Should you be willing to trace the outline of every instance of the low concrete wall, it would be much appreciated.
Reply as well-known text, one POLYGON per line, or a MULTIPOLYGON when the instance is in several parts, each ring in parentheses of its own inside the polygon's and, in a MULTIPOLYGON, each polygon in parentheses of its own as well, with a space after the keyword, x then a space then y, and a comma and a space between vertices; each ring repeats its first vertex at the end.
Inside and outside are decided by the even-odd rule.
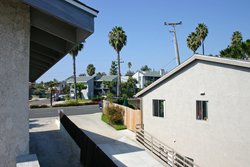
POLYGON ((103 113, 106 114, 107 114, 107 108, 113 106, 117 106, 121 107, 124 111, 124 115, 123 117, 124 121, 124 125, 126 125, 128 130, 135 131, 136 129, 136 125, 138 124, 142 124, 142 115, 141 110, 135 110, 128 107, 113 103, 111 103, 108 101, 104 100, 103 103, 103 113))
POLYGON ((92 167, 96 166, 109 167, 117 167, 117 166, 95 143, 79 128, 67 117, 64 113, 60 112, 60 119, 61 125, 60 129, 63 134, 70 143, 71 147, 73 151, 79 158, 84 167, 92 167))

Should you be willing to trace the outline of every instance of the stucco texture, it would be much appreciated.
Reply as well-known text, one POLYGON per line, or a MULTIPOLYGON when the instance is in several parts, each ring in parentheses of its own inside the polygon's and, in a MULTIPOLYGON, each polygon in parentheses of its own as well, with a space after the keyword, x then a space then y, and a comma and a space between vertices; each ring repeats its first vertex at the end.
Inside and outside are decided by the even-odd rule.
POLYGON ((239 67, 197 60, 186 67, 168 79, 157 87, 147 93, 142 97, 143 107, 143 121, 146 132, 147 131, 180 153, 195 160, 195 163, 204 167, 224 167, 249 166, 250 144, 250 102, 249 104, 250 96, 250 69, 239 67), (196 100, 203 100, 208 101, 208 120, 196 120, 196 100), (165 117, 161 118, 152 116, 152 99, 161 99, 165 100, 165 117), (203 91, 206 95, 202 95, 203 91))
POLYGON ((0 77, 0 93, 1 97, 0 104, 0 167, 11 166, 16 166, 15 160, 17 155, 27 154, 29 151, 28 140, 29 142, 28 123, 28 93, 29 59, 29 49, 30 27, 30 16, 29 7, 16 0, 5 0, 0 2, 0 77))

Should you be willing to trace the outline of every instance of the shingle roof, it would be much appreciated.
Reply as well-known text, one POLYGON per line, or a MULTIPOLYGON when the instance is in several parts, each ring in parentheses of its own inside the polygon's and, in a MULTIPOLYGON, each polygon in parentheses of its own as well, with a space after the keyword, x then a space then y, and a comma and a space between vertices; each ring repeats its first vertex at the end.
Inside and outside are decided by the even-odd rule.
POLYGON ((160 72, 158 71, 147 71, 143 72, 145 71, 139 71, 145 75, 143 76, 156 77, 161 77, 160 72))
MULTIPOLYGON (((76 77, 76 82, 79 83, 79 82, 83 83, 88 81, 94 78, 96 76, 78 76, 80 77, 76 77)), ((66 80, 67 83, 74 83, 74 81, 73 76, 67 79, 66 80)))
POLYGON ((153 88, 157 86, 162 82, 169 78, 169 77, 173 75, 185 67, 189 65, 194 61, 199 60, 211 62, 222 64, 224 64, 241 67, 246 68, 250 68, 250 61, 236 60, 237 59, 222 58, 210 56, 200 55, 193 55, 193 56, 180 65, 175 68, 171 71, 166 74, 162 77, 141 91, 136 94, 135 97, 139 97, 141 96, 152 89, 153 88))
POLYGON ((116 79, 117 77, 117 75, 109 75, 105 76, 101 76, 100 78, 96 78, 95 82, 96 81, 112 81, 116 79))

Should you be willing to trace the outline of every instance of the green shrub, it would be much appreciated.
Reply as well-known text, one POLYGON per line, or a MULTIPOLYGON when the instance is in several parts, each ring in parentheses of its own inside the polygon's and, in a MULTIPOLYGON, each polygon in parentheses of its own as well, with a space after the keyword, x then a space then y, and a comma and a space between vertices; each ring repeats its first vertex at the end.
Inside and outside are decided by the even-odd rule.
POLYGON ((79 104, 79 102, 75 100, 67 100, 65 103, 66 105, 71 106, 78 106, 79 104))
POLYGON ((108 124, 110 124, 109 121, 108 116, 104 114, 103 113, 101 118, 102 120, 103 121, 108 124))
POLYGON ((109 119, 112 124, 123 124, 123 114, 124 112, 122 108, 117 106, 113 106, 115 107, 109 107, 107 110, 107 114, 109 119))
POLYGON ((109 93, 108 92, 107 97, 106 99, 110 102, 113 102, 113 97, 115 96, 111 93, 109 93))
POLYGON ((101 118, 102 120, 103 121, 108 124, 110 125, 117 130, 121 130, 126 129, 128 128, 124 125, 122 124, 114 124, 110 123, 108 116, 104 114, 103 113, 101 118))
POLYGON ((48 108, 49 106, 45 104, 41 105, 30 105, 30 109, 39 108, 48 108))
POLYGON ((126 125, 120 124, 113 124, 115 125, 111 125, 117 130, 122 130, 127 129, 126 125))

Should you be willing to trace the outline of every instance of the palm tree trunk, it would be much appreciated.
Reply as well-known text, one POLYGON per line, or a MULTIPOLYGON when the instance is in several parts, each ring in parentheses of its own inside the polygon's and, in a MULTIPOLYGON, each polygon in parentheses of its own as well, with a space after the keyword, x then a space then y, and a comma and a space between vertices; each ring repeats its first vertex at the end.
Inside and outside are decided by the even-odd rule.
POLYGON ((120 97, 120 92, 121 78, 120 65, 120 54, 121 53, 117 52, 118 62, 118 74, 117 87, 117 97, 120 97))
POLYGON ((52 98, 52 87, 50 87, 50 105, 52 108, 52 101, 53 103, 52 98))
POLYGON ((75 57, 77 56, 73 55, 72 58, 73 56, 73 70, 74 84, 74 89, 75 95, 74 93, 75 97, 74 97, 76 101, 77 99, 77 93, 76 80, 76 70, 75 57))
POLYGON ((202 41, 202 52, 204 56, 204 41, 202 41))

